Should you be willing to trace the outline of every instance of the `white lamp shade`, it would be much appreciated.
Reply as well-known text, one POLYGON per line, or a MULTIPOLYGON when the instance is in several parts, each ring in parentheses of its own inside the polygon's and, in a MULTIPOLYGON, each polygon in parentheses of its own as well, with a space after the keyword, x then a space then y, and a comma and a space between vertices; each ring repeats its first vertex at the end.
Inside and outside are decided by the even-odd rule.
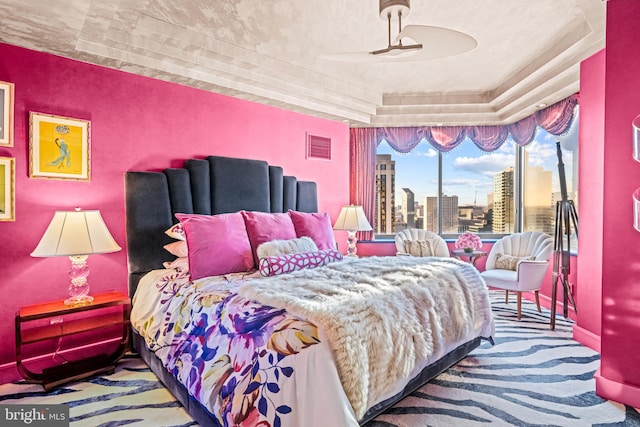
POLYGON ((366 231, 373 230, 367 219, 361 206, 350 205, 343 207, 333 227, 336 230, 361 231, 366 231))
POLYGON ((30 256, 39 257, 70 256, 106 253, 120 251, 121 247, 117 244, 108 230, 98 210, 75 211, 56 211, 50 223, 41 240, 30 256))

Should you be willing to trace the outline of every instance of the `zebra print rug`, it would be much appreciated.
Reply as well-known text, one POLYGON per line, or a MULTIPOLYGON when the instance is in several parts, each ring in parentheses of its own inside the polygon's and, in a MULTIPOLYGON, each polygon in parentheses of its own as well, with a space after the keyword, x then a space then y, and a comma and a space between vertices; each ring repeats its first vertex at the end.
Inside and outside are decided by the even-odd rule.
POLYGON ((595 393, 594 374, 599 365, 599 354, 572 339, 572 322, 557 316, 555 331, 549 330, 549 311, 544 309, 542 314, 538 313, 535 304, 523 300, 522 319, 517 321, 515 296, 511 296, 510 304, 505 304, 503 291, 491 291, 492 309, 496 323, 495 345, 484 343, 463 360, 427 384, 369 423, 365 427, 482 426, 489 424, 499 426, 559 426, 563 427, 608 426, 640 426, 640 414, 636 409, 599 398, 595 393))
MULTIPOLYGON (((640 414, 633 408, 601 399, 595 395, 593 375, 599 364, 599 355, 571 339, 571 323, 561 318, 556 320, 556 331, 549 331, 549 311, 539 314, 532 303, 524 302, 522 321, 516 321, 515 302, 505 305, 503 292, 494 292, 492 305, 496 320, 496 346, 484 343, 461 362, 433 380, 366 425, 370 427, 483 426, 489 424, 499 426, 640 426, 640 414)), ((138 357, 130 356, 122 360, 114 374, 67 385, 48 393, 43 392, 40 386, 20 383, 0 385, 0 404, 48 404, 67 403, 70 408, 71 426, 103 427, 122 426, 197 426, 194 422, 138 357)))

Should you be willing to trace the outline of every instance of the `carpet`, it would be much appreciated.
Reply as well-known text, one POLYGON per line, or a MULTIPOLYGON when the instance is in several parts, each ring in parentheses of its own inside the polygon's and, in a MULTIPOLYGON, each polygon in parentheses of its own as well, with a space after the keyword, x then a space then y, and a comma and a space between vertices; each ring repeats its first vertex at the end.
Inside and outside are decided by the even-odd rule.
MULTIPOLYGON (((571 340, 571 322, 558 317, 555 331, 549 330, 549 312, 537 313, 534 305, 524 301, 522 321, 516 320, 515 301, 505 305, 503 292, 493 292, 492 307, 496 320, 496 345, 485 342, 465 359, 407 397, 385 413, 368 423, 366 427, 493 426, 640 426, 640 414, 634 408, 601 399, 595 395, 595 382, 593 375, 599 364, 599 354, 571 340)), ((0 404, 49 404, 66 403, 70 406, 71 427, 152 426, 197 426, 140 359, 131 354, 121 361, 115 373, 65 385, 47 394, 40 386, 20 383, 0 385, 0 404)))
POLYGON ((508 305, 504 301, 504 291, 492 291, 492 309, 496 322, 495 345, 484 343, 463 360, 418 390, 372 421, 365 427, 480 426, 559 426, 563 427, 608 426, 640 426, 640 415, 636 409, 596 397, 594 374, 599 365, 599 354, 571 339, 573 322, 557 316, 555 331, 549 330, 549 310, 538 313, 535 304, 523 300, 522 320, 517 321, 515 294, 508 305))

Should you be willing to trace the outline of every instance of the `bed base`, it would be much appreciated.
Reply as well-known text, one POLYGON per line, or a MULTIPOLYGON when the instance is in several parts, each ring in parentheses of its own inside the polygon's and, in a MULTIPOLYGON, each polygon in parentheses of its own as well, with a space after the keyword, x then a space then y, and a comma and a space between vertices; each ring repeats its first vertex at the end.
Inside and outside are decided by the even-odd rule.
MULTIPOLYGON (((221 426, 212 414, 199 402, 189 395, 187 389, 174 378, 164 367, 161 362, 152 351, 148 349, 143 338, 134 330, 132 335, 133 339, 133 350, 137 352, 154 373, 182 405, 192 418, 201 426, 221 426)), ((463 359, 481 343, 482 338, 478 337, 462 344, 446 355, 422 370, 419 375, 413 378, 400 393, 375 405, 369 409, 359 424, 364 425, 431 380, 463 359)))
POLYGON ((466 357, 472 351, 480 345, 482 338, 477 337, 467 342, 462 344, 441 358, 430 365, 426 366, 419 374, 411 380, 400 393, 375 405, 369 409, 363 418, 359 423, 362 426, 390 408, 398 402, 424 385, 466 357))
POLYGON ((222 427, 210 412, 201 404, 189 394, 187 389, 175 379, 175 378, 162 364, 160 360, 146 345, 144 338, 138 334, 134 329, 132 335, 132 351, 137 353, 164 385, 181 404, 190 416, 201 426, 209 426, 222 427))

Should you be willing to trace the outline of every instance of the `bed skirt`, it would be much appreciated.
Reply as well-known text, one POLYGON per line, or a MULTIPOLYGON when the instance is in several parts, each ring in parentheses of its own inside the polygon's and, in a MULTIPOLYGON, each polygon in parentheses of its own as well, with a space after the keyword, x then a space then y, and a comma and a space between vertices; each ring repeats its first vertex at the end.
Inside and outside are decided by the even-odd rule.
MULTIPOLYGON (((132 338, 132 350, 140 355, 140 356, 166 387, 183 406, 190 415, 200 426, 218 426, 216 419, 209 411, 188 393, 187 389, 174 378, 164 367, 161 362, 152 351, 147 348, 144 338, 133 329, 132 338)), ((371 407, 359 422, 361 426, 372 420, 417 389, 463 359, 481 343, 481 338, 477 337, 459 346, 432 364, 427 366, 415 377, 411 380, 401 392, 371 407)))

